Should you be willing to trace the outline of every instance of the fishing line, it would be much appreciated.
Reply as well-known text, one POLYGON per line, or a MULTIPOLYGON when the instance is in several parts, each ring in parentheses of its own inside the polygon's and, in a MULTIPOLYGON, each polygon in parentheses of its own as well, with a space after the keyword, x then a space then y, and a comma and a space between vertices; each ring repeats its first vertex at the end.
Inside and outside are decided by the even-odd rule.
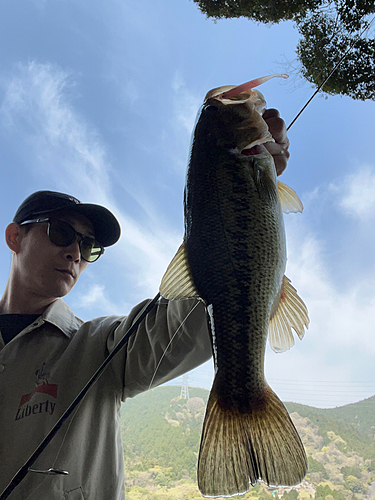
MULTIPOLYGON (((340 59, 333 68, 326 79, 320 84, 314 93, 302 108, 296 116, 292 121, 287 128, 287 132, 309 104, 316 95, 323 87, 331 77, 333 74, 345 59, 351 50, 353 45, 354 41, 352 41, 342 57, 340 59)), ((360 38, 366 31, 370 29, 371 25, 375 22, 375 15, 372 19, 365 27, 359 35, 360 38)))
POLYGON ((156 367, 149 386, 148 391, 151 387, 161 363, 167 352, 169 347, 171 344, 173 340, 181 328, 195 309, 198 305, 199 303, 198 301, 195 305, 189 312, 184 319, 180 324, 176 331, 171 338, 162 355, 156 367))
MULTIPOLYGON (((122 348, 136 330, 145 317, 155 304, 161 295, 158 293, 143 309, 133 324, 124 335, 110 354, 105 359, 77 396, 52 428, 33 453, 12 479, 0 496, 0 500, 5 500, 12 492, 20 482, 24 479, 32 465, 41 454, 63 424, 82 400, 88 391, 100 376, 113 358, 122 348)), ((67 472, 52 468, 46 471, 36 471, 48 475, 67 474, 67 472)))

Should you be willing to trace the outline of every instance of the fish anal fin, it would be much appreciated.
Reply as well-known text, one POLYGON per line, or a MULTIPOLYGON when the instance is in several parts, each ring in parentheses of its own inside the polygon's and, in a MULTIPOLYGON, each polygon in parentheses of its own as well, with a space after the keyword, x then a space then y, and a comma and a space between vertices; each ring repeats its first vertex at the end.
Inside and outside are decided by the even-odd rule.
POLYGON ((277 181, 277 184, 280 202, 281 203, 282 211, 287 214, 290 213, 297 213, 303 211, 303 204, 294 190, 285 184, 280 181, 277 181))
POLYGON ((292 329, 296 332, 299 338, 302 339, 309 324, 308 310, 304 302, 298 295, 296 290, 292 285, 288 278, 284 275, 280 294, 277 301, 274 305, 271 315, 268 332, 268 337, 271 348, 276 352, 283 352, 291 348, 294 344, 294 339, 292 329))
POLYGON ((195 297, 199 297, 199 295, 194 284, 189 265, 186 252, 185 244, 182 243, 167 269, 162 279, 159 290, 161 295, 165 298, 170 300, 195 297))
POLYGON ((307 459, 303 445, 286 409, 278 397, 267 385, 263 400, 266 404, 258 405, 254 404, 254 409, 249 413, 242 413, 225 409, 225 405, 220 405, 215 390, 215 382, 209 400, 204 421, 198 463, 198 487, 204 497, 232 496, 246 493, 251 485, 255 485, 260 479, 270 486, 292 486, 301 482, 306 474, 307 470, 307 459))

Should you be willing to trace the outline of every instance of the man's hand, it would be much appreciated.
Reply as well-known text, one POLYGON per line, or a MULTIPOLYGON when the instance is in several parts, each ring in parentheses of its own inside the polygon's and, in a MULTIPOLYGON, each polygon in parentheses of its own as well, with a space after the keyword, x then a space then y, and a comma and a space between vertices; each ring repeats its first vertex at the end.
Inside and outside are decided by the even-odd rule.
POLYGON ((267 123, 269 130, 275 141, 266 143, 264 145, 269 152, 273 157, 275 163, 276 171, 278 176, 282 174, 286 167, 290 154, 288 150, 289 146, 289 139, 288 141, 285 122, 281 119, 279 111, 275 109, 268 109, 263 113, 263 118, 267 123))

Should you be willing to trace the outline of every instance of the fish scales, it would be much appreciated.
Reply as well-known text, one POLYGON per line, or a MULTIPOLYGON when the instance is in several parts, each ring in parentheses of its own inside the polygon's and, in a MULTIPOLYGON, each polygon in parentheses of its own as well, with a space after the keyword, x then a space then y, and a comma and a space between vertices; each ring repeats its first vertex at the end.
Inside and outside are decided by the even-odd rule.
MULTIPOLYGON (((254 181, 257 176, 258 166, 250 156, 241 158, 239 154, 229 151, 236 145, 229 141, 225 148, 218 148, 219 139, 216 133, 222 133, 222 129, 217 130, 215 110, 207 113, 201 118, 195 132, 187 178, 185 205, 186 235, 186 248, 190 267, 199 295, 209 304, 213 305, 218 372, 217 389, 222 404, 227 407, 237 408, 241 411, 250 411, 251 394, 260 387, 264 388, 263 376, 264 352, 271 307, 281 284, 285 266, 285 248, 281 209, 276 194, 265 193, 260 199, 258 187, 254 181), (199 186, 199 192, 195 193, 195 186, 199 186), (271 263, 267 268, 264 262, 271 263)), ((207 101, 205 111, 210 106, 217 107, 207 101)), ((273 180, 276 186, 276 172, 273 180)), ((229 126, 226 119, 224 126, 229 126)))
POLYGON ((262 144, 272 138, 260 113, 265 105, 264 97, 257 91, 244 91, 242 86, 241 95, 231 90, 226 93, 232 97, 228 100, 211 90, 198 117, 193 137, 185 190, 185 234, 184 241, 163 278, 160 290, 165 297, 173 299, 189 296, 198 296, 212 307, 216 372, 206 411, 198 462, 198 485, 203 495, 208 497, 237 495, 245 492, 260 479, 270 485, 293 485, 301 481, 306 473, 307 461, 302 443, 285 407, 266 382, 264 375, 264 359, 268 330, 271 345, 277 352, 293 346, 292 327, 302 339, 308 321, 306 308, 285 276, 286 246, 280 197, 287 188, 290 203, 298 206, 298 198, 293 191, 277 182, 273 159, 262 144))

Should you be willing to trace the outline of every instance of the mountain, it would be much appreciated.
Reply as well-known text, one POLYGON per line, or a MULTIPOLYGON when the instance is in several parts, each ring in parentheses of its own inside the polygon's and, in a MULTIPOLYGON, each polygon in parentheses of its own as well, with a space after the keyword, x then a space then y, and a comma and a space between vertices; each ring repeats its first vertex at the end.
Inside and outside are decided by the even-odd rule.
MULTIPOLYGON (((197 388, 189 388, 189 399, 180 398, 181 386, 163 386, 147 392, 126 401, 122 408, 121 425, 125 461, 126 493, 128 500, 151 500, 202 499, 196 485, 196 469, 202 423, 209 391, 197 388)), ((295 403, 285 403, 305 445, 309 463, 309 472, 302 484, 294 488, 284 488, 270 489, 261 483, 239 498, 247 498, 267 500, 277 497, 287 500, 306 500, 310 498, 336 500, 375 499, 375 443, 374 436, 375 416, 372 410, 375 406, 375 397, 360 402, 335 409, 321 409, 295 403)))
POLYGON ((352 424, 360 431, 365 433, 374 440, 375 428, 374 416, 375 404, 375 396, 371 397, 357 403, 348 405, 341 407, 326 410, 327 414, 342 422, 352 424))

